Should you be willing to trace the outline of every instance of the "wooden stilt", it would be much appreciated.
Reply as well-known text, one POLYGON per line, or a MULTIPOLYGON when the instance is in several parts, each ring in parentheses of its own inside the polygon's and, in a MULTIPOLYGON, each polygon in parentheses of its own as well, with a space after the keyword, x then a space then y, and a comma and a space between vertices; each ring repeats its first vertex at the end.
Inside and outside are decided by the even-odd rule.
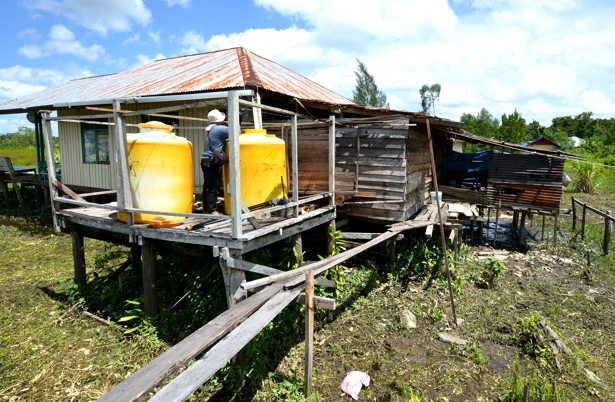
POLYGON ((572 209, 572 232, 574 233, 576 229, 576 207, 575 198, 573 197, 571 197, 572 209))
POLYGON ((156 257, 155 244, 152 239, 142 238, 142 248, 141 257, 143 274, 144 306, 144 311, 145 317, 150 317, 155 316, 158 312, 158 307, 156 287, 156 257))
POLYGON ((495 217, 495 224, 493 236, 493 247, 495 248, 496 246, 498 230, 499 216, 500 211, 500 207, 499 206, 496 208, 495 217))
POLYGON ((2 188, 2 191, 6 208, 8 208, 10 207, 10 203, 8 187, 7 183, 0 181, 0 184, 2 188))
MULTIPOLYGON (((612 233, 612 223, 611 219, 605 217, 605 226, 603 244, 603 253, 605 256, 609 254, 609 246, 612 233)), ((608 216, 612 216, 612 211, 607 209, 606 213, 608 216)))
POLYGON ((336 230, 336 225, 334 220, 329 223, 330 224, 324 225, 323 225, 325 229, 326 241, 326 256, 330 256, 333 255, 335 246, 335 241, 334 234, 336 230))
POLYGON ((526 218, 527 214, 524 210, 522 213, 521 211, 521 216, 519 228, 519 242, 522 246, 526 244, 525 232, 526 232, 525 226, 526 222, 526 218))
POLYGON ((227 256, 234 259, 242 259, 241 251, 225 248, 220 251, 223 254, 219 261, 223 276, 225 287, 225 291, 227 299, 227 304, 229 308, 235 305, 239 301, 244 300, 247 296, 247 291, 241 288, 241 283, 246 281, 245 271, 229 267, 226 262, 228 260, 227 256))
POLYGON ((296 261, 297 266, 298 266, 302 265, 303 261, 303 252, 302 237, 301 233, 300 233, 293 236, 294 242, 294 246, 296 261))
POLYGON ((585 239, 585 235, 586 219, 587 205, 584 203, 582 203, 582 208, 581 227, 581 240, 583 240, 585 239))
POLYGON ((555 247, 557 243, 557 239, 558 221, 558 215, 556 212, 554 215, 554 222, 553 241, 553 247, 555 247))
POLYGON ((544 241, 545 225, 545 215, 542 215, 542 222, 541 237, 541 241, 544 241))
POLYGON ((396 237, 394 237, 387 241, 388 259, 388 263, 391 267, 395 264, 396 258, 396 237))
POLYGON ((77 225, 71 225, 70 229, 72 248, 74 267, 74 282, 80 286, 86 286, 87 284, 86 268, 84 248, 84 239, 81 227, 77 225))
POLYGON ((310 395, 312 386, 313 358, 313 349, 314 345, 313 343, 314 321, 314 273, 310 271, 306 273, 306 288, 305 292, 306 296, 305 311, 305 359, 304 382, 304 393, 307 399, 310 395))
POLYGON ((141 260, 141 248, 138 244, 132 243, 130 246, 130 253, 131 265, 133 269, 137 272, 138 272, 142 269, 141 260))

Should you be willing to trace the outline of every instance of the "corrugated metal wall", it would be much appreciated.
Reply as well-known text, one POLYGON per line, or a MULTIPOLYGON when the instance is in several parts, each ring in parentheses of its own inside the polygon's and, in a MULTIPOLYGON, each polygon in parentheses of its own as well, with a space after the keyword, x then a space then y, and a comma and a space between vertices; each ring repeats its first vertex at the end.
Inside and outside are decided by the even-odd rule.
MULTIPOLYGON (((82 158, 81 129, 79 123, 60 122, 58 127, 61 159, 62 163, 62 178, 64 183, 68 185, 107 189, 117 189, 117 168, 115 160, 115 150, 113 126, 109 126, 109 134, 111 158, 110 164, 84 164, 82 158)), ((207 126, 207 122, 187 120, 175 120, 179 126, 176 135, 184 137, 192 143, 193 147, 192 151, 194 172, 194 191, 197 195, 202 193, 203 177, 200 165, 200 156, 203 145, 203 129, 181 129, 186 128, 207 126)), ((138 105, 122 105, 123 110, 149 110, 172 105, 174 103, 153 103, 138 105)), ((193 108, 179 111, 179 116, 202 118, 206 118, 209 108, 193 108)), ((64 116, 90 115, 96 113, 83 108, 73 108, 59 111, 58 116, 64 116)), ((137 124, 141 122, 141 116, 129 116, 126 120, 127 124, 137 124)), ((127 133, 138 133, 138 127, 127 126, 127 133)), ((151 117, 150 120, 156 120, 156 117, 151 117)))

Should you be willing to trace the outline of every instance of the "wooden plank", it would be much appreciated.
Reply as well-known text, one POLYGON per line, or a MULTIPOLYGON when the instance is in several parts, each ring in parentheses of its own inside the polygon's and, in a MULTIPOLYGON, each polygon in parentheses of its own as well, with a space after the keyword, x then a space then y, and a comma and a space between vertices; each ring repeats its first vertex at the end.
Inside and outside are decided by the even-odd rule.
MULTIPOLYGON (((313 296, 314 303, 314 307, 332 311, 336 310, 336 300, 332 298, 323 297, 317 296, 313 296)), ((301 294, 297 297, 296 301, 301 304, 306 305, 306 294, 301 294)), ((316 286, 316 279, 314 283, 316 286)))
POLYGON ((247 289, 264 286, 271 283, 282 280, 295 277, 314 270, 315 276, 334 266, 339 264, 344 261, 390 238, 398 235, 398 231, 393 232, 388 231, 362 245, 334 256, 331 256, 323 260, 305 265, 300 268, 263 278, 248 282, 242 283, 242 288, 247 289))
POLYGON ((306 273, 305 278, 306 285, 304 299, 305 297, 305 358, 304 381, 304 394, 306 398, 309 398, 312 386, 314 341, 313 337, 314 333, 314 273, 310 271, 306 273))
POLYGON ((235 355, 296 297, 302 289, 297 288, 278 292, 257 311, 232 331, 222 340, 217 343, 202 357, 184 371, 172 381, 161 389, 150 401, 155 402, 163 402, 182 401, 186 399, 221 368, 229 359, 235 355))
POLYGON ((55 179, 53 181, 54 186, 55 186, 61 190, 75 200, 81 201, 85 201, 85 199, 83 198, 67 186, 55 179))
POLYGON ((152 390, 181 367, 200 354, 220 339, 239 323, 259 308, 268 300, 282 289, 282 284, 270 286, 225 311, 181 341, 164 352, 100 398, 98 402, 133 401, 137 400, 152 390))

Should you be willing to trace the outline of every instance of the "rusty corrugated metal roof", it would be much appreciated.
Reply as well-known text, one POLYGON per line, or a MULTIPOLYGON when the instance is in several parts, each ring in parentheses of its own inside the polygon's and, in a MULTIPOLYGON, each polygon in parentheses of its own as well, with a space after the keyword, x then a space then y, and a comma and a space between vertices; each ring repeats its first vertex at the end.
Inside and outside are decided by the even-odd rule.
POLYGON ((0 113, 13 113, 60 104, 95 101, 108 99, 202 92, 236 88, 260 88, 303 100, 317 101, 335 105, 355 105, 352 101, 272 61, 257 55, 243 48, 232 48, 223 50, 164 59, 159 60, 118 73, 73 80, 54 88, 0 104, 0 113))

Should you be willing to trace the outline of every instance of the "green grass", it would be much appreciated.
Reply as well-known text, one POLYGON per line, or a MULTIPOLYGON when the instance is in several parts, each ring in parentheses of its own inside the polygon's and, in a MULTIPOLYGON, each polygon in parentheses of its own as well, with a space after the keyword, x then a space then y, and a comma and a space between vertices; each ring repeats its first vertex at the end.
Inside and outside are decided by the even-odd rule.
POLYGON ((29 148, 0 148, 0 156, 5 157, 10 157, 13 165, 23 167, 36 167, 36 151, 34 147, 29 148))

